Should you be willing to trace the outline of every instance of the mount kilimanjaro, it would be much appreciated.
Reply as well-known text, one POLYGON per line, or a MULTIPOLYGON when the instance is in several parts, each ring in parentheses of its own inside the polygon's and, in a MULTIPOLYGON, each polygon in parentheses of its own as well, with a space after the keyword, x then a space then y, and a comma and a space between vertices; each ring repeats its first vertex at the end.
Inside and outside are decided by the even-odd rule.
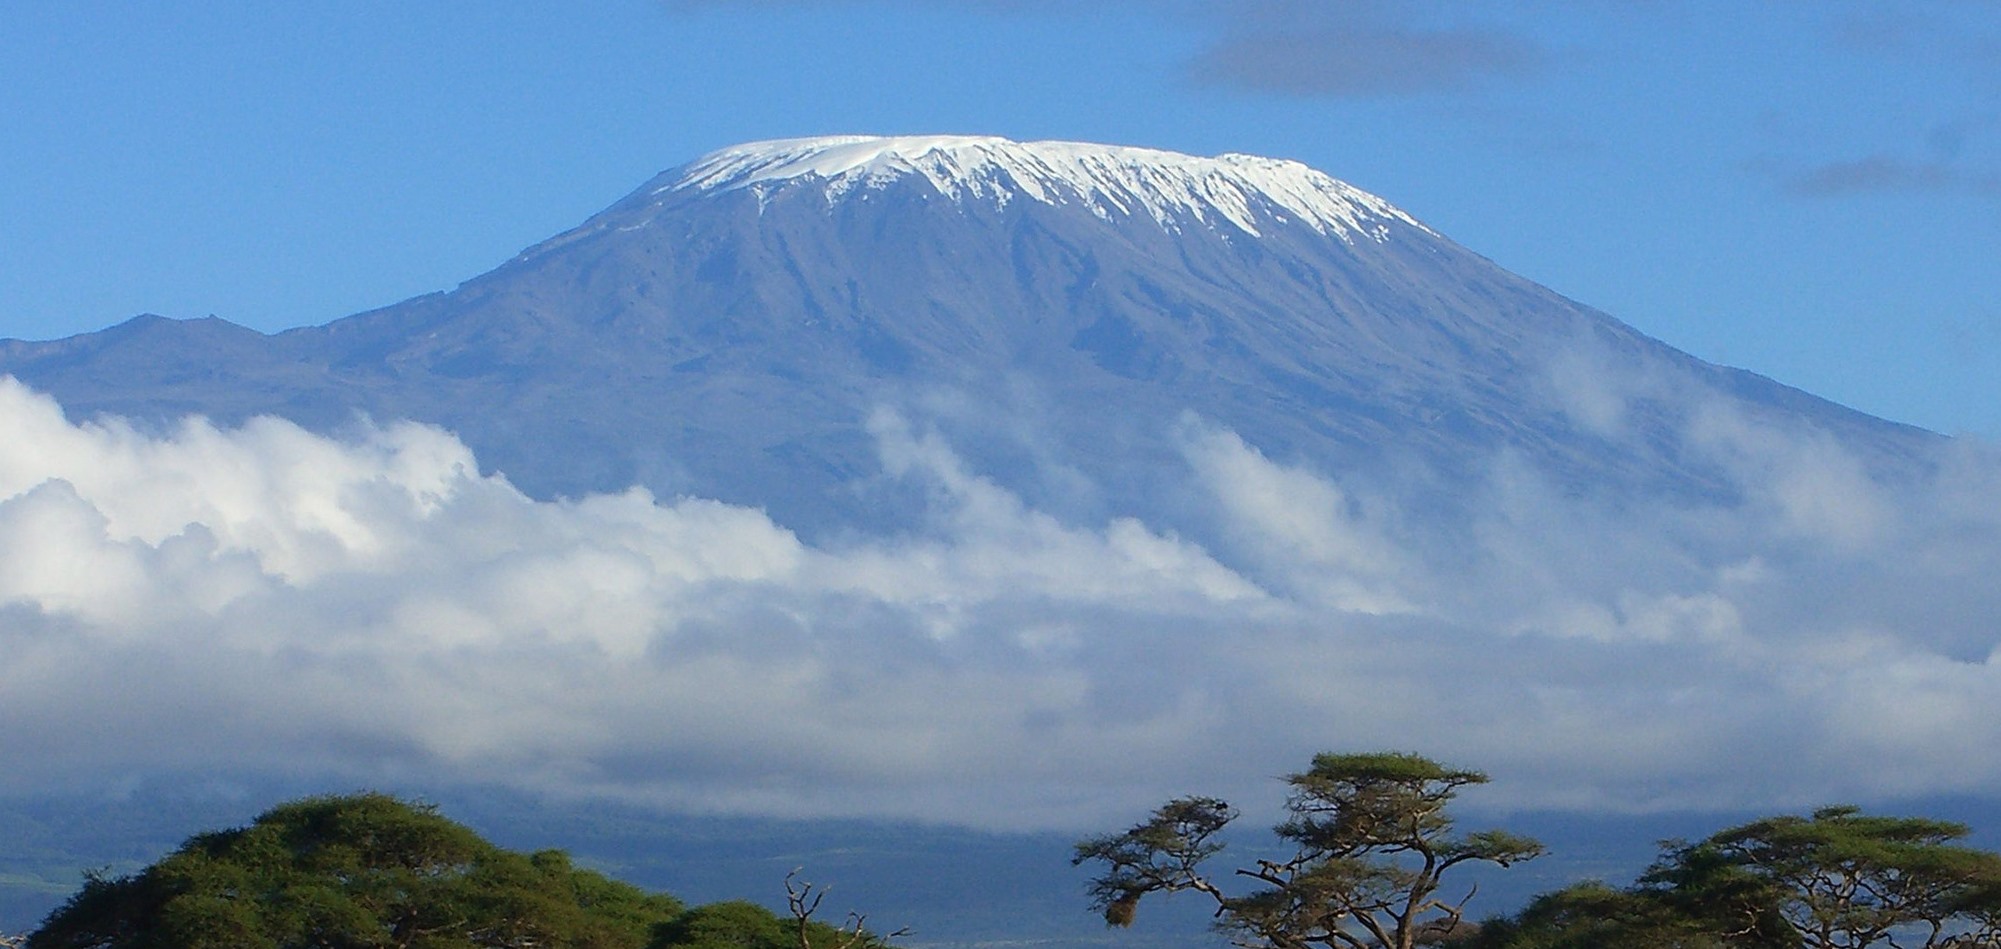
POLYGON ((57 397, 73 415, 109 413, 158 424, 194 412, 227 422, 267 413, 331 431, 363 415, 440 423, 529 494, 547 498, 642 484, 656 491, 765 507, 781 523, 809 532, 911 523, 922 493, 885 475, 869 425, 885 412, 943 435, 970 467, 1044 509, 1087 518, 1173 508, 1181 466, 1175 434, 1193 419, 1229 429, 1269 456, 1323 470, 1418 476, 1413 492, 1441 504, 1497 455, 1522 459, 1560 484, 1594 490, 1726 495, 1730 486, 1679 444, 1689 414, 1722 401, 1772 425, 1834 436, 1884 472, 1909 468, 1935 436, 1856 413, 1752 374, 1707 364, 1490 263, 1380 199, 1297 163, 1239 155, 1205 158, 1134 148, 974 137, 779 140, 724 149, 662 174, 599 214, 461 286, 329 323, 266 335, 219 320, 135 319, 103 331, 51 342, 0 342, 0 370, 57 397))
POLYGON ((61 814, 81 868, 130 858, 119 813, 174 813, 185 789, 384 787, 465 801, 556 801, 602 864, 643 868, 665 889, 717 899, 767 891, 786 865, 862 882, 857 904, 945 938, 1099 944, 1072 877, 1051 870, 1071 839, 936 836, 939 823, 998 830, 1112 828, 1171 793, 1269 794, 1267 776, 1318 749, 1413 748, 1496 774, 1488 807, 1553 814, 1552 852, 1582 855, 1564 879, 1640 870, 1649 853, 1606 850, 1697 829, 1633 816, 1958 794, 1991 811, 2000 776, 2001 467, 1985 447, 1872 418, 1743 371, 1710 365, 1492 264, 1382 200, 1291 161, 987 138, 836 138, 740 145, 664 173, 598 215, 450 291, 271 336, 221 321, 144 318, 62 341, 0 341, 0 368, 56 401, 0 379, 0 823, 20 855, 0 858, 0 930, 75 882, 32 867, 61 814), (654 824, 659 813, 920 820, 891 828, 654 824))

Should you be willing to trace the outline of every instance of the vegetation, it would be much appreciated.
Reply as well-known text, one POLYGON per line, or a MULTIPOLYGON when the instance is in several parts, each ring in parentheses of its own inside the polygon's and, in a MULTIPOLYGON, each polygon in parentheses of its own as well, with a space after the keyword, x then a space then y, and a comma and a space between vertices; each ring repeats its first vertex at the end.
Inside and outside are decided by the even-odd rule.
POLYGON ((1461 788, 1488 780, 1482 773, 1450 768, 1414 754, 1317 755, 1307 771, 1287 777, 1292 792, 1276 833, 1294 852, 1286 860, 1258 860, 1234 873, 1255 882, 1252 892, 1231 896, 1203 866, 1224 848, 1215 836, 1238 815, 1228 804, 1216 798, 1188 797, 1167 802, 1147 820, 1123 832, 1077 843, 1073 864, 1101 863, 1103 870, 1089 885, 1095 905, 1115 927, 1131 924, 1140 899, 1155 892, 1199 891, 1215 901, 1218 925, 1243 946, 1301 949, 1317 945, 1338 949, 1411 949, 1421 940, 1457 930, 1470 891, 1455 900, 1440 894, 1445 875, 1462 864, 1482 862, 1505 866, 1540 855, 1542 847, 1534 840, 1494 830, 1455 837, 1447 806, 1461 788))
POLYGON ((1239 815, 1219 798, 1187 797, 1169 801, 1138 826, 1078 843, 1073 862, 1100 868, 1088 886, 1093 904, 1111 926, 1131 925, 1141 899, 1152 893, 1200 892, 1215 901, 1217 927, 1246 949, 1408 949, 1428 943, 1468 949, 2001 949, 2001 855, 1962 845, 1969 829, 1947 821, 1866 815, 1854 807, 1827 807, 1809 815, 1771 817, 1724 830, 1698 842, 1669 841, 1652 867, 1631 888, 1586 881, 1537 898, 1518 913, 1473 926, 1461 923, 1471 888, 1455 900, 1443 888, 1446 873, 1465 863, 1511 864, 1543 853, 1535 841, 1496 830, 1457 836, 1446 807, 1461 788, 1487 780, 1478 772, 1455 770, 1414 754, 1318 755, 1309 770, 1286 778, 1292 792, 1276 834, 1293 852, 1284 860, 1258 859, 1232 873, 1255 889, 1232 895, 1205 868, 1224 848, 1218 835, 1239 815))
POLYGON ((276 807, 245 828, 198 835, 152 866, 124 878, 94 875, 25 942, 27 949, 235 949, 243 947, 324 947, 328 949, 680 949, 874 949, 880 945, 855 916, 849 930, 811 921, 811 906, 790 923, 752 903, 724 903, 690 909, 665 894, 652 894, 574 866, 560 850, 521 854, 496 847, 427 807, 378 794, 312 798, 276 807))
POLYGON ((1591 880, 1538 897, 1515 917, 1487 920, 1461 944, 1466 949, 1681 949, 1720 949, 1732 945, 1695 917, 1682 913, 1653 893, 1617 889, 1591 880))
MULTIPOLYGON (((1447 809, 1461 789, 1488 779, 1414 754, 1317 755, 1308 770, 1285 778, 1291 792, 1275 832, 1287 857, 1251 860, 1219 879, 1208 870, 1237 811, 1216 797, 1175 798, 1124 832, 1078 842, 1072 863, 1093 865, 1092 904, 1112 926, 1130 926, 1141 900, 1154 893, 1198 892, 1215 902, 1216 927, 1245 949, 1404 949, 1443 944, 1474 949, 2001 949, 2001 855, 1963 845, 1969 829, 1949 821, 1868 815, 1848 806, 1753 821, 1695 842, 1667 841, 1655 863, 1629 888, 1587 881, 1539 897, 1517 913, 1469 926, 1461 918, 1475 887, 1446 889, 1447 877, 1464 864, 1510 865, 1542 854, 1538 842, 1499 830, 1459 834, 1447 809)), ((195 836, 157 863, 129 876, 88 875, 82 888, 27 937, 0 935, 0 949, 474 949, 886 949, 887 944, 854 913, 838 926, 814 920, 826 892, 789 874, 784 880, 789 918, 743 900, 692 907, 576 867, 561 851, 504 851, 427 807, 377 794, 308 798, 271 809, 247 827, 195 836)))
POLYGON ((1632 889, 1620 890, 1587 883, 1539 899, 1514 918, 1488 922, 1471 946, 1498 949, 1557 949, 1561 947, 1769 947, 1776 949, 1862 949, 1879 945, 1900 949, 1993 949, 2001 946, 2001 856, 1957 844, 1969 831, 1962 825, 1929 819, 1869 816, 1852 807, 1831 807, 1806 816, 1772 817, 1729 829, 1696 843, 1670 842, 1659 860, 1632 889))

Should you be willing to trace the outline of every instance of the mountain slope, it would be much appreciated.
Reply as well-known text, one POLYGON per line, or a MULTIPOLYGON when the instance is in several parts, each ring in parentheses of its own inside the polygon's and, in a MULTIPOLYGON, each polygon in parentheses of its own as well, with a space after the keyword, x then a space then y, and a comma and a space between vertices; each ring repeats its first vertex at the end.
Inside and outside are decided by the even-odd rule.
MULTIPOLYGON (((2001 468, 1989 450, 1856 413, 1749 373, 1706 364, 1495 266, 1379 200, 1294 163, 992 139, 833 139, 743 145, 664 173, 600 214, 451 291, 270 337, 222 322, 145 318, 63 341, 0 343, 0 365, 63 403, 0 380, 0 719, 14 725, 0 791, 63 807, 267 788, 375 787, 493 802, 496 792, 557 802, 617 844, 594 852, 672 882, 681 871, 768 885, 803 853, 833 878, 946 909, 923 932, 1012 938, 1096 938, 1047 843, 944 841, 860 823, 819 838, 800 825, 694 833, 654 813, 883 818, 1006 830, 1101 831, 1189 791, 1250 801, 1311 752, 1410 747, 1495 774, 1487 809, 1552 813, 1554 852, 1686 831, 1608 833, 1644 814, 1759 813, 1827 799, 1891 805, 1942 794, 1988 807, 2001 778, 2001 650, 2001 468), (449 425, 491 466, 540 498, 644 485, 768 510, 624 493, 547 504, 466 472, 466 446, 414 425, 321 440, 280 424, 143 432, 192 411, 231 421, 264 411, 339 430, 359 413, 449 425), (989 871, 907 879, 943 852, 954 867, 1027 867, 1052 889, 993 887, 989 871), (66 425, 61 412, 130 415, 139 429, 66 425), (727 840, 741 873, 707 858, 708 839, 727 840)), ((95 846, 30 849, 19 879, 132 857, 95 846)), ((1642 849, 1550 868, 1534 888, 1637 871, 1642 849)), ((37 802, 12 823, 53 823, 37 802)))
POLYGON ((329 429, 358 413, 441 422, 532 494, 575 494, 632 484, 768 507, 781 522, 810 530, 909 522, 921 503, 908 486, 885 478, 866 420, 883 407, 944 434, 975 468, 1052 511, 1095 517, 1169 505, 1181 472, 1176 436, 1191 411, 1273 456, 1330 471, 1422 471, 1441 499, 1506 453, 1577 487, 1707 494, 1727 489, 1676 441, 1703 400, 1722 400, 1778 425, 1826 431, 1892 471, 1931 436, 1860 415, 1742 372, 1707 365, 1491 264, 1379 199, 1298 164, 1237 155, 1206 159, 1125 147, 942 138, 784 140, 724 150, 663 174, 597 216, 458 288, 331 323, 263 337, 217 323, 143 320, 68 341, 4 344, 0 369, 54 394, 72 411, 162 419, 194 411, 229 419, 270 412, 329 429), (1634 382, 1628 392, 1574 391, 1566 366, 1634 382))

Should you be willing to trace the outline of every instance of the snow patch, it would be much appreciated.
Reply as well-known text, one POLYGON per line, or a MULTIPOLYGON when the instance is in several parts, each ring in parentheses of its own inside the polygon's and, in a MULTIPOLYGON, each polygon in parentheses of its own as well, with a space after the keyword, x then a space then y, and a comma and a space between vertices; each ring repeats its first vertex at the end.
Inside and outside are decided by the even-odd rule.
POLYGON ((1343 240, 1387 241, 1395 224, 1431 230, 1382 199, 1296 162, 1234 153, 1208 158, 1142 148, 1050 141, 1020 143, 997 137, 943 136, 893 137, 852 136, 777 140, 742 145, 712 153, 688 165, 655 192, 752 189, 762 193, 799 180, 824 182, 830 202, 858 189, 874 189, 913 175, 925 177, 940 193, 959 201, 977 197, 1003 206, 1019 196, 1052 205, 1080 204, 1102 218, 1146 215, 1165 228, 1177 231, 1189 218, 1211 227, 1225 221, 1251 236, 1261 236, 1260 223, 1300 223, 1343 240))

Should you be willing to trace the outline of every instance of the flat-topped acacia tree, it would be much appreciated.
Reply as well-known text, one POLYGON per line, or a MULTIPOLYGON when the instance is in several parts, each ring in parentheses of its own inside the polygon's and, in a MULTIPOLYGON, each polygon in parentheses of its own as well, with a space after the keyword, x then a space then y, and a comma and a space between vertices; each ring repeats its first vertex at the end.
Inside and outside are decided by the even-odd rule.
POLYGON ((1868 815, 1851 806, 1835 806, 1800 815, 1769 817, 1721 831, 1697 842, 1667 841, 1660 859, 1631 887, 1618 889, 1590 880, 1538 898, 1516 915, 1488 920, 1463 949, 1983 949, 2001 948, 2001 855, 1963 845, 1970 829, 1959 823, 1926 818, 1868 815))
POLYGON ((1780 933, 1780 941, 1813 949, 1865 949, 1876 944, 1911 949, 1988 949, 2001 945, 2001 855, 1959 844, 1970 832, 1964 824, 1934 819, 1869 815, 1852 806, 1832 806, 1804 815, 1773 816, 1722 831, 1698 843, 1671 847, 1641 881, 1648 893, 1674 900, 1715 921, 1714 930, 1738 944, 1751 944, 1744 936, 1770 930, 1780 933))
POLYGON ((1112 926, 1130 925, 1140 899, 1151 893, 1198 891, 1215 900, 1218 923, 1242 946, 1266 949, 1411 949, 1424 937, 1456 929, 1471 891, 1454 900, 1440 894, 1445 875, 1465 863, 1507 865, 1542 854, 1538 841, 1498 830, 1456 835, 1447 806, 1462 788, 1488 781, 1483 773, 1452 768, 1412 753, 1318 754, 1309 769, 1285 778, 1292 791, 1276 833, 1294 851, 1284 860, 1259 859, 1231 874, 1250 883, 1251 891, 1234 895, 1205 868, 1224 847, 1216 836, 1239 815, 1224 800, 1185 796, 1162 805, 1149 819, 1121 833, 1078 842, 1072 864, 1099 863, 1103 871, 1089 883, 1094 905, 1112 926))

